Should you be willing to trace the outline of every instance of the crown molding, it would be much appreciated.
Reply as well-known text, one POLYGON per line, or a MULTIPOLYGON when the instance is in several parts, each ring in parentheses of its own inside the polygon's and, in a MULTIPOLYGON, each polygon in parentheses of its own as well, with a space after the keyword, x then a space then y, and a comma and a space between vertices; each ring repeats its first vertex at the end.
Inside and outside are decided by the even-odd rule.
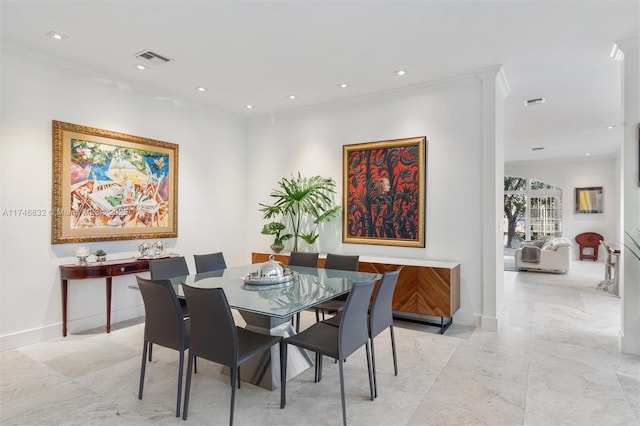
POLYGON ((480 79, 484 81, 487 80, 494 80, 497 86, 501 91, 505 99, 510 93, 510 89, 507 78, 502 65, 495 65, 490 67, 480 69, 475 71, 474 74, 480 79))
POLYGON ((640 37, 631 38, 620 40, 615 42, 618 47, 623 53, 628 54, 636 53, 640 52, 640 37))

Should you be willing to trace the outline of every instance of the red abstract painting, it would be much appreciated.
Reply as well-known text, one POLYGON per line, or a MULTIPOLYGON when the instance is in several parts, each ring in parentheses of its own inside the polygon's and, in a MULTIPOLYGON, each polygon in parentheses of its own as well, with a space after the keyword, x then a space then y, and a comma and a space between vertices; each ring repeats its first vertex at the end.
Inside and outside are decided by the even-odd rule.
POLYGON ((344 170, 343 171, 344 196, 343 211, 343 242, 356 243, 424 247, 424 199, 425 187, 426 137, 419 137, 392 141, 374 142, 344 146, 343 151, 344 170))

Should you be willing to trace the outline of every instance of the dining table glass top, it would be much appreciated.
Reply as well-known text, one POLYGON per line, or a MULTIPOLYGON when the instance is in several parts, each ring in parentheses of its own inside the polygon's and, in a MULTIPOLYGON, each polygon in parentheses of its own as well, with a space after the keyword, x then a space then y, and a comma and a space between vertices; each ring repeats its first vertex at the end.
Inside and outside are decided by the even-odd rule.
POLYGON ((318 268, 288 266, 284 268, 293 272, 295 276, 290 282, 262 285, 247 284, 244 278, 258 270, 259 264, 252 264, 190 275, 171 279, 178 297, 184 297, 181 283, 200 288, 223 288, 231 308, 277 318, 286 318, 296 313, 312 307, 319 303, 349 292, 354 282, 368 281, 381 278, 379 274, 318 268))

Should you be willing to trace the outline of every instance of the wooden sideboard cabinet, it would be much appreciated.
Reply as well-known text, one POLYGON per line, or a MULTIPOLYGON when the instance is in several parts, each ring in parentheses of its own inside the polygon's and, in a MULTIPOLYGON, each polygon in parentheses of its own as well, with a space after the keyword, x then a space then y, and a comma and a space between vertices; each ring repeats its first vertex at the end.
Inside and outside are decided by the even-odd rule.
MULTIPOLYGON (((422 322, 439 326, 442 334, 452 323, 454 314, 460 307, 460 264, 453 262, 360 256, 359 265, 360 271, 381 273, 397 270, 398 266, 402 268, 394 294, 392 307, 394 311, 394 316, 400 319, 422 322), (440 324, 430 322, 425 316, 440 317, 440 324)), ((268 260, 270 253, 254 252, 252 256, 252 263, 262 263, 268 260)), ((275 254, 274 259, 286 265, 289 258, 288 254, 275 254)), ((318 267, 324 267, 325 256, 320 255, 318 267)))

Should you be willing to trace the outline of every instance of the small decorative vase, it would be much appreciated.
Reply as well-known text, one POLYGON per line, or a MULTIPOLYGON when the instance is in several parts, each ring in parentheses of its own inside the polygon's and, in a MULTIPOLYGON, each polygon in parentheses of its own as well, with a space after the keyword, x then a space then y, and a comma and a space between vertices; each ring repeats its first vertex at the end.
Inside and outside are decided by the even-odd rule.
POLYGON ((153 244, 154 254, 157 256, 162 256, 164 253, 164 244, 162 241, 158 241, 153 244))
POLYGON ((280 244, 273 243, 270 247, 274 253, 279 253, 284 249, 284 245, 280 243, 280 244))
POLYGON ((144 242, 138 246, 139 254, 140 252, 140 257, 145 257, 149 256, 150 252, 152 248, 151 244, 147 242, 144 242))
POLYGON ((298 251, 305 252, 318 252, 318 243, 316 240, 315 242, 310 244, 304 241, 303 241, 299 247, 298 246, 298 251))
POLYGON ((98 256, 96 254, 96 261, 101 263, 106 261, 106 255, 98 256))

